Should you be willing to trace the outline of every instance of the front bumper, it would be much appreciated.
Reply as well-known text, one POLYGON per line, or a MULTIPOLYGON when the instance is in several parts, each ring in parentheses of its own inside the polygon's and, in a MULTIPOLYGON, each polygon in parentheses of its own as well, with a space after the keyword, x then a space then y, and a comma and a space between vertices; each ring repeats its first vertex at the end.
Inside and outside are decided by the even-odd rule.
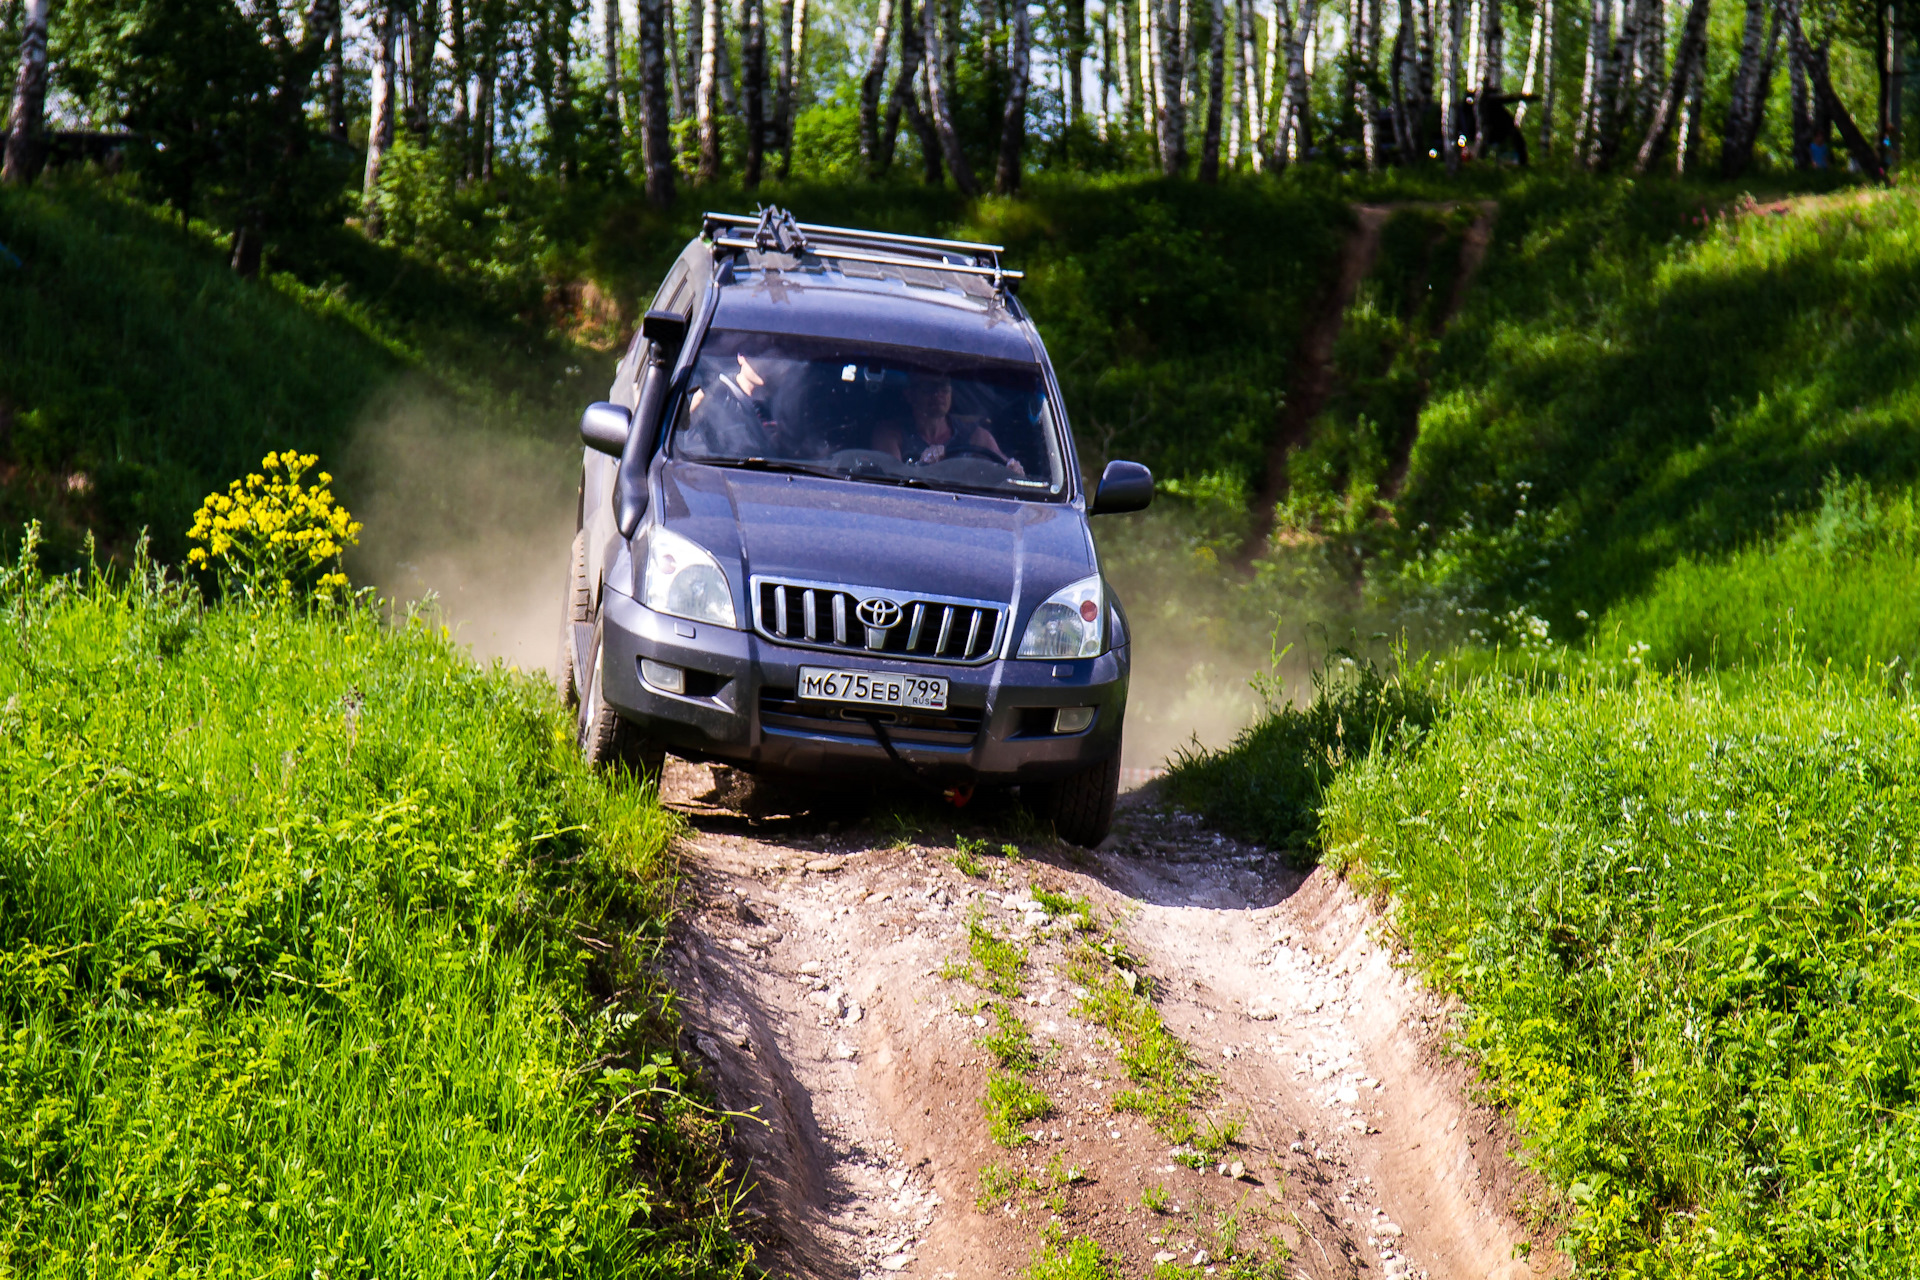
POLYGON ((603 687, 606 702, 639 727, 649 740, 683 757, 728 763, 758 773, 812 776, 886 776, 900 773, 870 722, 842 717, 836 705, 797 702, 798 670, 803 664, 947 678, 949 710, 937 716, 898 715, 885 729, 897 754, 921 775, 940 780, 1012 783, 1039 781, 1074 773, 1114 756, 1120 746, 1127 690, 1128 654, 1124 646, 1087 660, 1003 659, 972 667, 804 649, 776 644, 752 632, 693 623, 654 611, 608 586, 602 599, 603 687), (642 658, 687 671, 686 693, 666 693, 641 678, 642 658), (1052 711, 1073 706, 1095 707, 1092 725, 1079 733, 1053 734, 1052 711))

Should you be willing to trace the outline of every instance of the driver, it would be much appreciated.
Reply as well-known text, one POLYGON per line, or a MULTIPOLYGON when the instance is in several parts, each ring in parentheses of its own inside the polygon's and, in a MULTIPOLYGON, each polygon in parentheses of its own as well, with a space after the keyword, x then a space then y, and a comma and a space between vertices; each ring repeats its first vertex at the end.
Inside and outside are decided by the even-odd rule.
POLYGON ((735 370, 706 378, 705 384, 692 392, 687 408, 690 431, 697 432, 713 456, 744 457, 800 456, 804 451, 787 424, 773 414, 767 374, 776 371, 782 361, 739 351, 735 356, 735 370))
POLYGON ((873 449, 901 460, 927 465, 945 459, 950 449, 982 454, 1006 466, 1015 476, 1025 476, 1022 464, 1002 450, 991 433, 978 420, 952 415, 953 392, 951 379, 943 374, 912 374, 905 393, 911 415, 911 425, 883 424, 874 431, 873 449))

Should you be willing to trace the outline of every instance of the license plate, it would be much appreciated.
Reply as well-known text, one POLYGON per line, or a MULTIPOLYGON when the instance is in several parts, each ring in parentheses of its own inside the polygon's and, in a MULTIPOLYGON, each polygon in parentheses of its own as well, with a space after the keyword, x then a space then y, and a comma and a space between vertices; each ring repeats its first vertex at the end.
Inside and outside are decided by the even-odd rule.
POLYGON ((880 672, 839 670, 826 668, 801 667, 798 695, 803 700, 828 701, 917 710, 944 711, 947 707, 948 683, 947 679, 880 672))

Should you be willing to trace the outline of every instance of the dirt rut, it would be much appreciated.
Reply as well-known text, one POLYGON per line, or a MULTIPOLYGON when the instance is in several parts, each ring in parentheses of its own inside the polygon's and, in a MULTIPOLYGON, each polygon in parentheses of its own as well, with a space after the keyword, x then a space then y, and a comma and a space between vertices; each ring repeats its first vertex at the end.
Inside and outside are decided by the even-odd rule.
POLYGON ((1518 1277, 1547 1273, 1556 1254, 1527 1236, 1510 1208, 1521 1195, 1498 1118, 1468 1103, 1465 1071, 1438 1052, 1442 1011, 1372 937, 1369 912, 1332 876, 1297 873, 1265 850, 1231 841, 1157 802, 1153 789, 1125 798, 1114 837, 1090 855, 1032 837, 1013 808, 864 817, 846 826, 816 817, 748 819, 720 804, 706 768, 673 763, 666 798, 693 819, 686 850, 696 901, 670 955, 695 1050, 708 1061, 724 1104, 743 1113, 738 1142, 758 1184, 749 1206, 776 1275, 1002 1277, 1024 1269, 1045 1236, 1095 1239, 1130 1277, 1173 1262, 1197 1275, 1258 1258, 1275 1277, 1518 1277), (1152 983, 1161 1017, 1215 1082, 1201 1127, 1237 1135, 1205 1152, 1170 1143, 1112 1101, 1126 1085, 1110 1035, 1081 1017, 1070 964, 1091 937, 1035 899, 1036 888, 1088 901, 1152 983), (967 956, 969 920, 1027 948, 1020 995, 1006 1001, 1046 1052, 1031 1079, 1054 1103, 1011 1150, 990 1142, 983 1106, 990 1060, 978 1041, 990 1025, 983 993, 955 975, 967 956), (1001 1170, 1001 1194, 983 1194, 983 1169, 1001 1170), (973 858, 955 866, 956 820, 973 858))

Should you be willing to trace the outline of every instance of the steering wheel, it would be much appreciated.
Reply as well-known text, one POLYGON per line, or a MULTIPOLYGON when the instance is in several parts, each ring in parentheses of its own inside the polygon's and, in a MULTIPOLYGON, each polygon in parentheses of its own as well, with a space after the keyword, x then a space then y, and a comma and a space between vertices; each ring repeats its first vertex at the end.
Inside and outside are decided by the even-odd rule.
POLYGON ((999 465, 1006 465, 1007 459, 987 448, 969 443, 954 442, 946 445, 942 460, 961 457, 975 457, 999 465))

